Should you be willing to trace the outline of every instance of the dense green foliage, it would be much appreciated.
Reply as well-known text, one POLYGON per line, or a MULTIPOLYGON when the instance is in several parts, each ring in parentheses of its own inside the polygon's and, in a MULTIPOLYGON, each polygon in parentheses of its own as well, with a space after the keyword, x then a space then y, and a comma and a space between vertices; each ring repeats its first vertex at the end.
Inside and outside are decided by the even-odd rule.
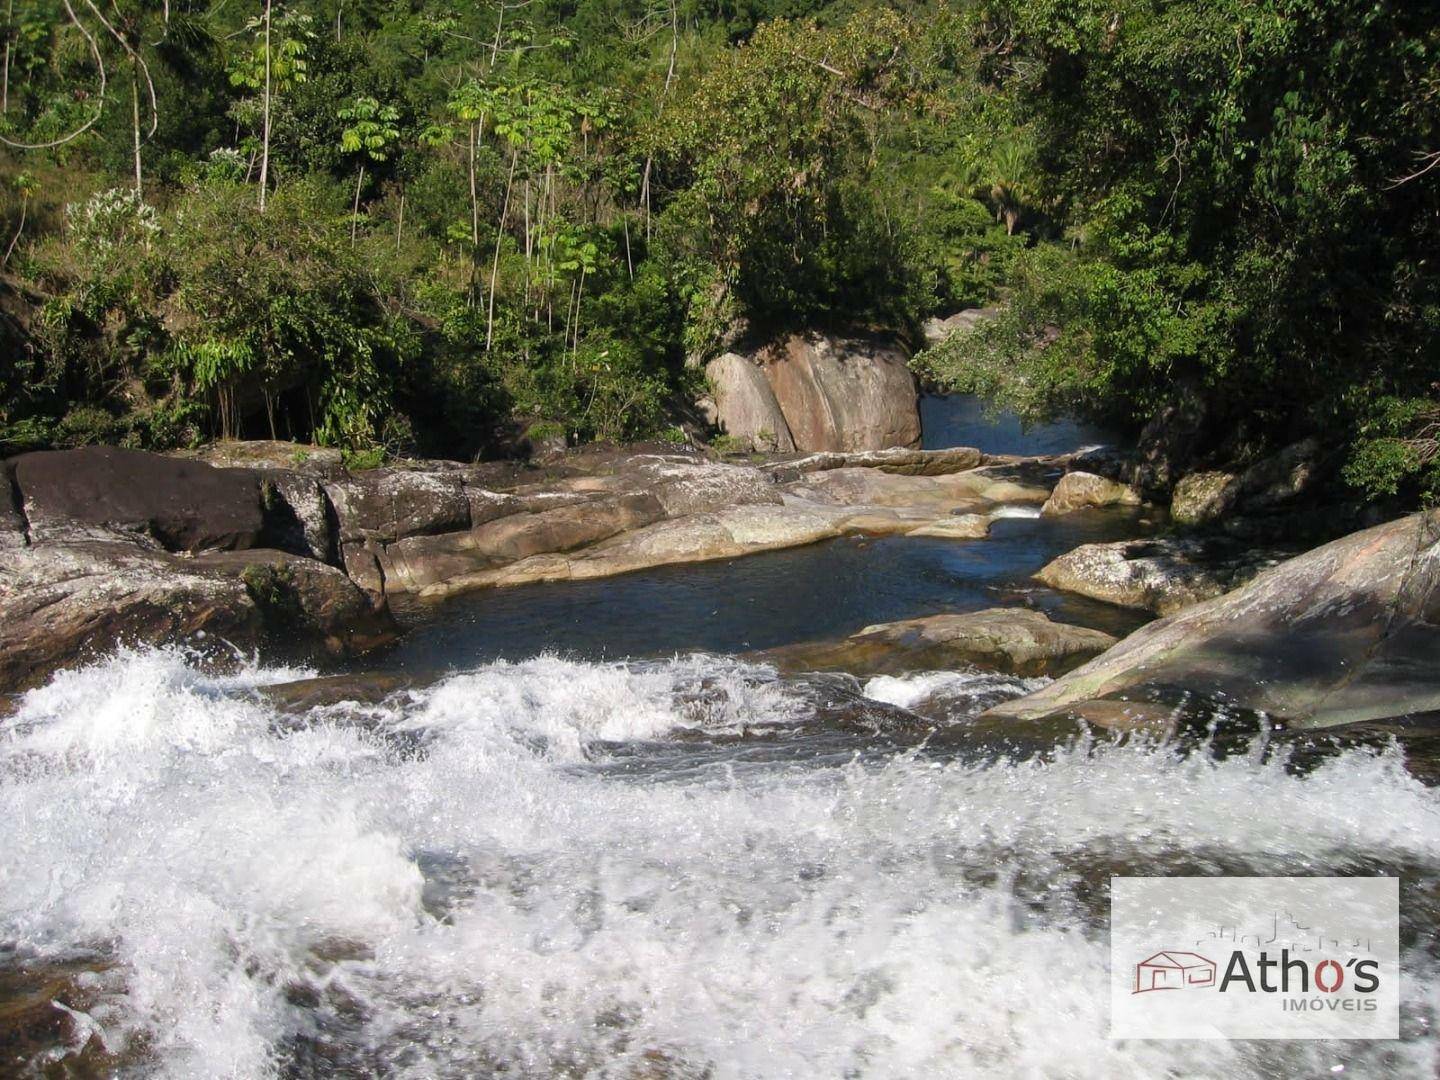
POLYGON ((441 0, 115 0, 108 7, 16 0, 5 28, 0 114, 6 285, 40 299, 26 332, 36 345, 0 371, 0 436, 10 447, 106 439, 160 447, 222 434, 308 438, 368 451, 479 452, 526 430, 618 439, 663 432, 699 388, 685 358, 710 354, 741 326, 874 325, 911 333, 926 316, 1002 299, 1004 316, 922 359, 940 381, 999 395, 1032 414, 1079 410, 1138 425, 1178 394, 1200 399, 1239 456, 1317 430, 1347 449, 1349 478, 1370 490, 1416 492, 1436 483, 1440 208, 1440 22, 1435 5, 1349 0, 979 0, 957 6, 810 0, 537 0, 472 4, 441 0))
POLYGON ((1030 181, 1061 242, 1030 247, 1012 268, 1010 305, 999 323, 932 360, 961 384, 1003 393, 1034 413, 1061 408, 1104 409, 1123 421, 1141 421, 1182 393, 1208 406, 1212 435, 1233 456, 1313 433, 1349 447, 1348 478, 1373 492, 1435 489, 1440 479, 1435 437, 1440 408, 1440 88, 1440 7, 1434 4, 1338 0, 1226 0, 1192 3, 1002 1, 985 5, 986 75, 1015 106, 1015 123, 1033 134, 1036 155, 1030 181))

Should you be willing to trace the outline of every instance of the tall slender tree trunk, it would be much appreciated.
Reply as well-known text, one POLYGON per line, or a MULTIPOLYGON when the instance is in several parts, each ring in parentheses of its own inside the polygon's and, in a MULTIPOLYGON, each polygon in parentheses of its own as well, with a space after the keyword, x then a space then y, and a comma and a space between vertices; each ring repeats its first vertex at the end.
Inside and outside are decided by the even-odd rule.
POLYGON ((8 261, 20 238, 25 226, 28 207, 28 195, 22 195, 21 214, 16 232, 6 250, 3 259, 0 259, 0 266, 8 265, 8 261))
POLYGON ((134 186, 137 197, 143 197, 143 188, 141 146, 140 117, 138 87, 138 73, 137 69, 138 59, 132 58, 131 71, 133 153, 134 186))
POLYGON ((400 251, 404 219, 406 198, 406 194, 402 186, 400 196, 399 209, 396 230, 396 251, 400 251))
POLYGON ((8 96, 12 49, 14 0, 8 0, 6 20, 6 38, 3 59, 3 81, 0 81, 0 112, 8 113, 8 96))
POLYGON ((519 146, 512 147, 512 157, 504 196, 495 245, 490 278, 488 302, 486 352, 490 350, 493 339, 493 329, 496 292, 501 245, 503 239, 505 222, 508 215, 511 193, 518 157, 519 146))
POLYGON ((478 133, 476 123, 470 123, 469 160, 468 164, 470 197, 472 206, 472 245, 478 248, 479 236, 479 214, 477 180, 477 168, 476 164, 477 154, 478 133))
POLYGON ((271 20, 272 0, 265 0, 264 15, 264 81, 263 104, 262 144, 259 185, 259 210, 263 214, 266 210, 271 122, 271 20))
MULTIPOLYGON (((678 44, 678 0, 670 0, 672 38, 666 77, 656 117, 662 116, 674 76, 678 44)), ((644 213, 646 240, 651 236, 651 197, 650 182, 653 165, 653 155, 648 154, 643 169, 640 197, 644 213)))
POLYGON ((352 211, 352 225, 351 242, 353 246, 356 241, 358 226, 358 210, 365 169, 362 161, 358 171, 352 211))

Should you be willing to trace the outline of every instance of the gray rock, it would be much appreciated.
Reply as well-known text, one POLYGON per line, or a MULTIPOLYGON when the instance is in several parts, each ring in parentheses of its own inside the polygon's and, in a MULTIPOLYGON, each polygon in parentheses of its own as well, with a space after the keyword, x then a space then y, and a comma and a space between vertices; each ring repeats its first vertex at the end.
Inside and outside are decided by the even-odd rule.
POLYGON ((1321 449, 1318 439, 1309 438, 1293 444, 1248 468, 1240 478, 1239 483, 1244 509, 1249 510, 1269 508, 1295 499, 1311 488, 1320 475, 1319 461, 1321 449))
POLYGON ((266 470, 259 473, 261 497, 265 523, 263 542, 264 546, 307 556, 322 562, 338 561, 337 545, 331 520, 331 509, 320 479, 306 473, 277 470, 266 470))
POLYGON ((1170 513, 1172 520, 1181 525, 1198 526, 1214 524, 1226 517, 1235 507, 1241 495, 1241 480, 1236 474, 1220 471, 1203 471, 1189 474, 1182 478, 1176 486, 1171 500, 1170 513))
POLYGON ((21 500, 18 488, 15 484, 13 462, 0 460, 0 550, 26 546, 28 542, 26 521, 21 510, 21 500))
POLYGON ((251 548, 259 542, 264 526, 257 473, 238 469, 216 469, 204 463, 112 447, 93 446, 73 450, 27 453, 11 460, 32 542, 131 538, 172 552, 251 548))
POLYGON ((1121 606, 1167 614, 1226 593, 1284 557, 1273 551, 1253 551, 1232 542, 1218 539, 1164 538, 1083 545, 1051 562, 1036 574, 1037 579, 1052 587, 1121 606))
POLYGON ((837 452, 816 453, 776 466, 773 471, 801 474, 843 468, 872 468, 887 473, 922 476, 937 476, 974 469, 985 463, 986 455, 976 448, 960 447, 932 450, 921 450, 896 447, 883 450, 845 453, 837 452))
POLYGON ((208 444, 196 450, 178 451, 174 456, 199 460, 218 468, 239 468, 296 472, 323 479, 340 477, 346 473, 342 452, 338 449, 276 440, 223 440, 208 444))
POLYGON ((1094 704, 1117 711, 1152 712, 1181 692, 1207 703, 1263 712, 1294 725, 1321 727, 1427 713, 1440 706, 1440 512, 1413 515, 1345 537, 1274 566, 1242 588, 1146 626, 1102 656, 1038 692, 992 710, 992 715, 1016 718, 1081 715, 1094 704))
POLYGON ((36 685, 58 668, 98 656, 121 644, 206 643, 250 649, 265 645, 292 651, 318 649, 334 656, 355 654, 393 640, 397 632, 387 606, 365 595, 340 571, 306 558, 264 549, 217 552, 186 558, 124 540, 46 543, 0 552, 0 688, 15 689, 36 685))
POLYGON ((1041 509, 1042 516, 1057 516, 1088 508, 1100 508, 1112 506, 1134 506, 1140 503, 1139 495, 1127 486, 1088 472, 1074 471, 1063 476, 1041 509))
POLYGON ((725 353, 706 365, 706 375, 712 389, 715 422, 725 434, 745 442, 750 448, 763 452, 791 453, 795 446, 788 424, 765 374, 757 364, 735 353, 725 353))
POLYGON ((839 641, 808 643, 774 649, 759 655, 787 672, 818 671, 844 671, 863 676, 974 666, 993 671, 1026 676, 1055 675, 1068 671, 1115 645, 1116 639, 1100 631, 1051 621, 1045 614, 1026 608, 998 608, 966 613, 942 614, 869 626, 839 641))
POLYGON ((338 539, 342 545, 356 545, 366 541, 385 543, 416 535, 426 535, 466 529, 470 527, 470 499, 465 490, 463 474, 459 471, 418 471, 396 468, 370 470, 327 482, 325 491, 335 511, 338 524, 338 539))
POLYGON ((945 318, 929 318, 922 325, 922 333, 926 346, 934 346, 940 344, 956 334, 969 331, 986 322, 993 320, 1001 312, 998 307, 964 309, 945 318))

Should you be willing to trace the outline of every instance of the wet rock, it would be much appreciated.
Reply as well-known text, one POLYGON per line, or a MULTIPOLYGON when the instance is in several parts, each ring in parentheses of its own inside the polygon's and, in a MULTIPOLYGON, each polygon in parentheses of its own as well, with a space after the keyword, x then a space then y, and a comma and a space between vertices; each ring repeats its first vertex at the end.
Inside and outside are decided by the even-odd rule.
POLYGON ((252 647, 261 638, 261 615, 239 578, 207 573, 174 556, 127 542, 83 541, 74 543, 50 543, 0 553, 0 687, 19 688, 36 685, 56 669, 107 652, 117 644, 225 639, 241 647, 252 647))
POLYGON ((378 704, 415 684, 408 676, 378 673, 357 673, 315 677, 283 683, 271 684, 258 689, 257 694, 279 711, 289 714, 298 714, 346 703, 365 705, 378 704))
POLYGON ((1241 479, 1233 473, 1218 471, 1206 471, 1188 474, 1176 486, 1171 500, 1170 517, 1178 524, 1192 526, 1208 525, 1219 521, 1233 510, 1241 494, 1241 479))
POLYGON ((121 644, 223 644, 244 649, 277 645, 290 652, 318 649, 332 655, 352 655, 392 641, 398 632, 387 607, 365 594, 338 569, 280 551, 213 552, 189 559, 121 540, 41 544, 0 553, 0 688, 32 687, 60 667, 98 656, 121 644))
POLYGON ((1229 591, 1284 558, 1284 553, 1268 550, 1254 551, 1231 541, 1219 539, 1163 538, 1083 545, 1053 561, 1036 574, 1037 579, 1051 587, 1125 607, 1169 614, 1229 591))
POLYGON ((1295 726, 1322 727, 1434 712, 1440 704, 1440 512, 1401 519, 1347 536, 1272 567, 1243 587, 1142 628, 1108 652, 1045 689, 991 711, 995 715, 1022 718, 1061 715, 1094 700, 1173 701, 1177 693, 1261 713, 1295 726))
POLYGON ((991 523, 990 516, 982 514, 966 513, 951 516, 937 520, 910 531, 907 535, 924 538, 959 539, 983 539, 988 537, 991 523))
POLYGON ((1115 506, 1134 506, 1140 503, 1139 495, 1129 487, 1089 472, 1075 471, 1064 475, 1041 509, 1042 516, 1060 516, 1080 509, 1115 506))
POLYGON ((239 580, 262 618, 271 643, 305 652, 317 647, 331 657, 356 656, 396 640, 399 630, 383 598, 364 591, 342 571, 319 562, 280 551, 257 551, 212 553, 193 560, 196 567, 239 580))
POLYGON ((714 418, 717 425, 724 433, 758 451, 788 453, 794 451, 795 445, 788 424, 767 378, 759 365, 735 353, 726 353, 707 364, 706 375, 713 392, 714 418))
POLYGON ((217 469, 203 463, 112 447, 93 446, 72 450, 29 453, 12 459, 16 487, 19 491, 32 542, 98 540, 131 538, 170 551, 194 552, 221 549, 242 549, 258 545, 264 525, 257 474, 246 470, 217 469))
POLYGON ((762 349, 757 355, 798 451, 855 451, 918 446, 921 432, 918 405, 918 390, 904 353, 893 344, 878 339, 844 338, 813 333, 789 336, 762 349))
POLYGON ((1056 675, 1072 669, 1115 644, 1116 639, 1100 631, 1051 621, 1045 614, 1024 608, 999 608, 967 613, 936 615, 870 626, 842 640, 781 647, 762 655, 785 671, 840 670, 863 676, 971 666, 1016 675, 1056 675))

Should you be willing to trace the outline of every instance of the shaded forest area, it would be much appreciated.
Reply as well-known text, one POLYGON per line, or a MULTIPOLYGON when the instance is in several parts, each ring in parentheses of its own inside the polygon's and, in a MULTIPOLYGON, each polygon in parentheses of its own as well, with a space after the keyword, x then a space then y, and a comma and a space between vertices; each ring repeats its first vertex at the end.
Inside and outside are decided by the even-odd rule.
POLYGON ((0 451, 101 442, 167 449, 219 436, 292 438, 342 447, 359 462, 402 452, 462 457, 502 451, 524 437, 683 439, 677 423, 703 388, 696 365, 741 333, 810 326, 884 328, 915 340, 925 317, 998 302, 1000 318, 917 357, 916 366, 939 385, 985 393, 1034 417, 1072 411, 1135 429, 1158 415, 1197 433, 1206 453, 1241 461, 1309 434, 1326 439, 1359 489, 1418 499, 1440 485, 1440 4, 1333 0, 988 0, 950 5, 778 0, 493 0, 4 0, 0 200, 0 451))

